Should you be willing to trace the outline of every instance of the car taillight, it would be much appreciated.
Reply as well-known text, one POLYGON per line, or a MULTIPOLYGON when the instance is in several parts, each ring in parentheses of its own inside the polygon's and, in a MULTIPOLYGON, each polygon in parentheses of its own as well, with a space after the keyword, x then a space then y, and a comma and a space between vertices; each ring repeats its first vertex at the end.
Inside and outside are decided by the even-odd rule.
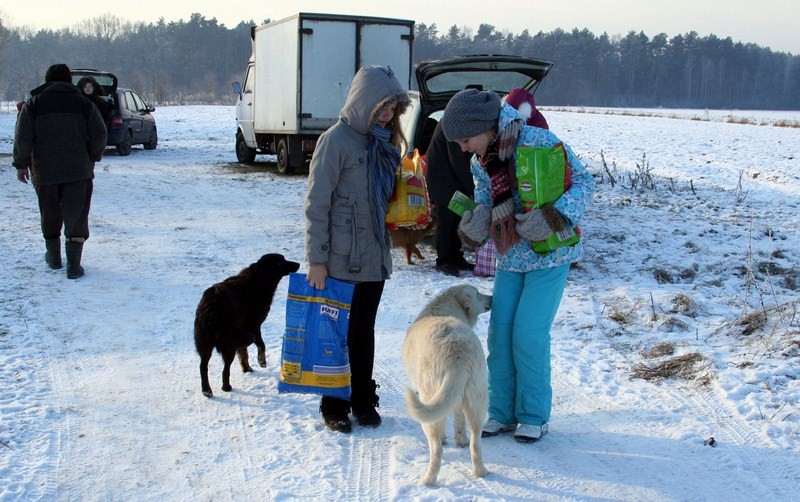
POLYGON ((123 124, 122 116, 121 115, 117 115, 117 116, 112 117, 111 124, 112 127, 117 126, 122 126, 123 124))

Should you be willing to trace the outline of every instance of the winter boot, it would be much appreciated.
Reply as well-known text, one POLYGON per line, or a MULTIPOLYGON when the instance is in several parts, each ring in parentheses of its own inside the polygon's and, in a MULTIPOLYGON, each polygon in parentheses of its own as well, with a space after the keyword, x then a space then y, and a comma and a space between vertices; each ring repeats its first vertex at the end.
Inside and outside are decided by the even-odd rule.
POLYGON ((360 389, 354 388, 354 393, 352 401, 353 405, 353 414, 360 426, 372 427, 376 427, 380 425, 382 420, 375 408, 379 406, 379 398, 376 393, 376 389, 380 387, 372 379, 364 389, 360 389))
POLYGON ((82 250, 84 242, 84 239, 80 238, 74 238, 66 240, 65 244, 65 250, 67 261, 67 279, 76 279, 84 275, 84 270, 80 263, 81 263, 82 250))
POLYGON ((51 269, 61 269, 62 267, 61 249, 60 244, 60 239, 58 236, 57 238, 45 239, 46 245, 46 251, 45 258, 46 262, 51 269))
POLYGON ((350 410, 350 402, 345 400, 326 396, 323 396, 321 401, 320 410, 323 416, 324 423, 330 430, 345 433, 352 433, 352 426, 348 414, 350 410))

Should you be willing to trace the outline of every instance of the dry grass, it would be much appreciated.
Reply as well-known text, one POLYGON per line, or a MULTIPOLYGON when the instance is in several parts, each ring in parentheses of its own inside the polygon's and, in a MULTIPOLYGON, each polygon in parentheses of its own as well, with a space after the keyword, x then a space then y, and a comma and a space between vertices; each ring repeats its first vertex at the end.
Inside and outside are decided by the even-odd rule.
POLYGON ((665 342, 658 344, 641 354, 645 359, 653 359, 671 355, 674 354, 675 348, 675 344, 669 342, 665 342))
POLYGON ((703 358, 698 352, 695 352, 673 357, 662 362, 651 365, 641 363, 634 368, 631 373, 631 378, 640 378, 649 381, 659 381, 671 378, 696 379, 699 374, 698 363, 703 362, 703 358))
POLYGON ((748 336, 760 330, 765 326, 768 319, 767 312, 763 310, 760 310, 746 315, 736 320, 735 324, 742 328, 740 335, 744 336, 748 336))

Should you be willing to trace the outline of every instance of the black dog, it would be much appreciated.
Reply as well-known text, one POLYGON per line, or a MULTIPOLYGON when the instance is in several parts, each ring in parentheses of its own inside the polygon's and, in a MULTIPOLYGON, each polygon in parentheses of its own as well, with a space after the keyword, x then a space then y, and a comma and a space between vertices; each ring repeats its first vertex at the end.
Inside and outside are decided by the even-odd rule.
POLYGON ((281 279, 299 269, 299 263, 286 260, 281 254, 266 254, 238 274, 212 286, 204 292, 197 308, 194 329, 195 346, 201 359, 200 368, 202 391, 205 396, 209 397, 213 395, 208 378, 208 363, 215 347, 225 361, 222 376, 222 391, 228 391, 232 389, 229 381, 231 364, 237 352, 243 372, 252 372, 247 349, 250 344, 255 342, 258 348, 258 361, 261 367, 266 367, 265 345, 261 335, 261 326, 268 315, 275 291, 281 279))

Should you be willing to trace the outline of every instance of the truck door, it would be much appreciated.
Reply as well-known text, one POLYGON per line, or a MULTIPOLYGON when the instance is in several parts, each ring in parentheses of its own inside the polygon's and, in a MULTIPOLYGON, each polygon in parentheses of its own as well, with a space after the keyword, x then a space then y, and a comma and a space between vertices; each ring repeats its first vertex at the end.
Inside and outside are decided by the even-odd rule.
POLYGON ((361 59, 358 67, 371 64, 383 66, 390 66, 394 72, 397 79, 406 89, 410 89, 411 80, 411 61, 412 27, 405 25, 366 24, 361 25, 359 41, 359 52, 361 59))
POLYGON ((302 60, 300 117, 302 129, 322 132, 335 123, 338 118, 338 112, 345 101, 356 66, 356 33, 355 24, 351 21, 340 21, 304 19, 302 27, 302 60))
POLYGON ((254 109, 253 105, 254 95, 254 66, 252 63, 248 65, 242 90, 237 101, 236 110, 236 118, 237 122, 241 127, 246 144, 252 148, 256 148, 254 129, 254 109))

